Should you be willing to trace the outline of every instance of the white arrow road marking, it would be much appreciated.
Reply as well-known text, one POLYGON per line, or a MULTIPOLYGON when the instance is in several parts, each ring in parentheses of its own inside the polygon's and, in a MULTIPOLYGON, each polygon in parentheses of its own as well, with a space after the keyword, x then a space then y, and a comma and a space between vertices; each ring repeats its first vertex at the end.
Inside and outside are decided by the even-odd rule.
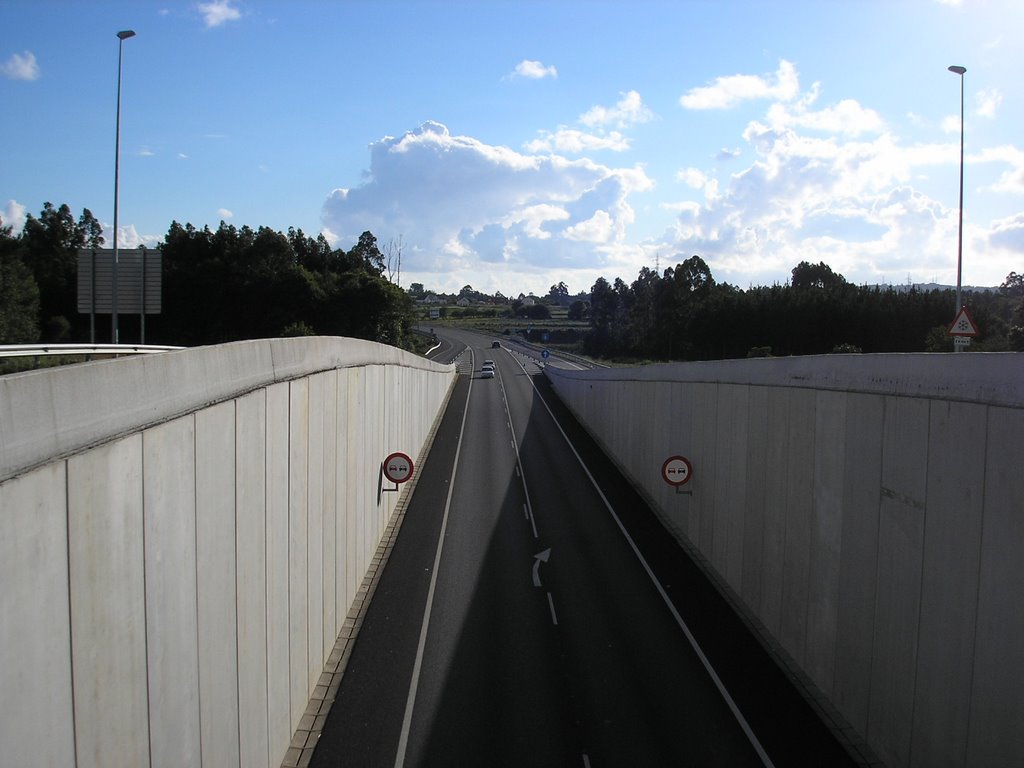
POLYGON ((551 551, 550 547, 534 556, 533 575, 533 585, 540 588, 541 582, 539 573, 539 569, 541 562, 548 562, 551 551))

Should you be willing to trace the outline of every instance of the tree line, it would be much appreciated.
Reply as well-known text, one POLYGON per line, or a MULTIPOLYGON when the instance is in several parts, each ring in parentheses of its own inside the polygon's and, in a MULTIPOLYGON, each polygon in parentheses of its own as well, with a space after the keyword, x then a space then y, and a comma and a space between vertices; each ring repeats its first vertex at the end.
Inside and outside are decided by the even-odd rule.
MULTIPOLYGON (((571 296, 563 282, 532 306, 520 299, 508 314, 543 321, 548 315, 547 304, 567 306, 569 319, 588 321, 580 346, 597 357, 662 360, 724 359, 759 355, 806 355, 839 351, 894 352, 946 351, 953 348, 946 331, 953 319, 954 291, 853 285, 825 264, 798 263, 786 284, 742 289, 715 280, 708 265, 696 255, 658 273, 645 266, 631 284, 598 278, 588 295, 571 296)), ((332 248, 322 235, 313 238, 291 227, 286 234, 267 228, 235 227, 222 222, 215 231, 173 221, 160 247, 163 264, 163 313, 146 317, 146 342, 190 346, 253 338, 313 334, 357 337, 406 347, 415 317, 413 299, 425 295, 422 284, 414 283, 407 293, 391 281, 394 263, 393 243, 382 252, 371 232, 364 232, 349 251, 332 248)), ((77 313, 77 255, 80 248, 100 248, 104 243, 101 225, 87 208, 76 220, 68 206, 46 203, 39 216, 28 215, 22 233, 15 235, 0 222, 0 343, 89 342, 89 316, 77 313)), ((983 351, 1024 350, 1024 276, 1012 271, 998 290, 967 292, 964 298, 981 333, 970 348, 983 351)), ((139 317, 120 315, 121 340, 139 340, 139 317)), ((109 323, 96 323, 96 342, 109 341, 109 323)), ((481 297, 467 285, 459 295, 478 301, 481 297)))
MULTIPOLYGON (((945 333, 954 320, 955 296, 951 289, 918 290, 853 285, 827 265, 802 262, 792 270, 789 284, 740 290, 729 284, 716 282, 707 264, 697 255, 666 269, 661 275, 645 266, 632 284, 598 278, 592 289, 588 307, 573 307, 588 316, 590 328, 582 344, 587 353, 603 357, 663 360, 702 360, 774 355, 804 355, 837 352, 932 352, 952 350, 952 339, 945 333)), ((1012 271, 997 291, 969 291, 963 297, 981 334, 970 347, 978 351, 1024 350, 1024 276, 1012 271)))
MULTIPOLYGON (((349 251, 332 248, 321 234, 314 239, 291 227, 286 234, 266 228, 235 227, 222 222, 216 230, 172 222, 159 249, 162 255, 162 313, 146 317, 146 343, 191 346, 253 338, 318 334, 357 337, 400 346, 408 342, 414 317, 413 304, 408 295, 384 275, 390 266, 371 232, 364 232, 349 251)), ((89 316, 77 313, 77 255, 80 248, 98 248, 104 244, 100 224, 87 208, 76 221, 68 206, 46 203, 39 217, 28 215, 23 231, 15 237, 10 227, 0 227, 0 343, 90 342, 89 316)), ((139 316, 118 315, 121 341, 139 341, 139 316)), ((108 323, 96 322, 96 342, 108 341, 111 333, 108 323)))

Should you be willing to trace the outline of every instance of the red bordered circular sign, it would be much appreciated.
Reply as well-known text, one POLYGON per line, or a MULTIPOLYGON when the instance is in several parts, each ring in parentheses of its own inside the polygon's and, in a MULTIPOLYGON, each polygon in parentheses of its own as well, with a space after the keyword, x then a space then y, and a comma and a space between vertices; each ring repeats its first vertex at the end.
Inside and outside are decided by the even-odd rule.
POLYGON ((383 471, 386 478, 390 481, 396 484, 404 483, 412 478, 414 467, 413 462, 409 456, 401 452, 396 452, 391 454, 384 460, 383 471))
POLYGON ((692 465, 688 459, 680 455, 668 457, 663 464, 661 472, 662 476, 666 483, 676 487, 681 486, 689 482, 692 477, 693 473, 692 465))

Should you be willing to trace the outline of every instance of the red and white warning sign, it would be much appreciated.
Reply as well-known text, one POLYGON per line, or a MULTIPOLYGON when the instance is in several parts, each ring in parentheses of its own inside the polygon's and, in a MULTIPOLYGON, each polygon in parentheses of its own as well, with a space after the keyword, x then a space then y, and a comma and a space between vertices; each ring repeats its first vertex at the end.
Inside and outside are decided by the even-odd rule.
POLYGON ((954 321, 947 331, 948 336, 975 337, 979 335, 977 327, 966 306, 961 308, 954 321))
POLYGON ((384 476, 390 481, 396 484, 403 483, 411 479, 414 468, 413 462, 409 456, 400 452, 396 452, 391 454, 384 460, 383 469, 384 476))
POLYGON ((693 474, 692 466, 690 462, 687 458, 680 455, 674 455, 665 460, 662 467, 662 476, 666 483, 676 487, 681 486, 689 482, 693 474))

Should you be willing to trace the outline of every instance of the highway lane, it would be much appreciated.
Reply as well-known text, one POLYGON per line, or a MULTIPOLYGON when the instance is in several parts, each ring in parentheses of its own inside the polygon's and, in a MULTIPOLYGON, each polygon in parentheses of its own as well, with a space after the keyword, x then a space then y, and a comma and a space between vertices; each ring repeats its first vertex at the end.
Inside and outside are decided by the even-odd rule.
POLYGON ((502 349, 491 349, 488 337, 437 329, 451 347, 477 370, 485 356, 495 359, 498 376, 491 380, 461 377, 407 513, 403 527, 368 612, 312 765, 772 765, 844 765, 846 756, 702 575, 658 526, 645 507, 554 400, 548 401, 536 365, 502 349), (695 651, 687 632, 712 651, 695 651), (582 466, 577 452, 598 479, 596 486, 582 466))

